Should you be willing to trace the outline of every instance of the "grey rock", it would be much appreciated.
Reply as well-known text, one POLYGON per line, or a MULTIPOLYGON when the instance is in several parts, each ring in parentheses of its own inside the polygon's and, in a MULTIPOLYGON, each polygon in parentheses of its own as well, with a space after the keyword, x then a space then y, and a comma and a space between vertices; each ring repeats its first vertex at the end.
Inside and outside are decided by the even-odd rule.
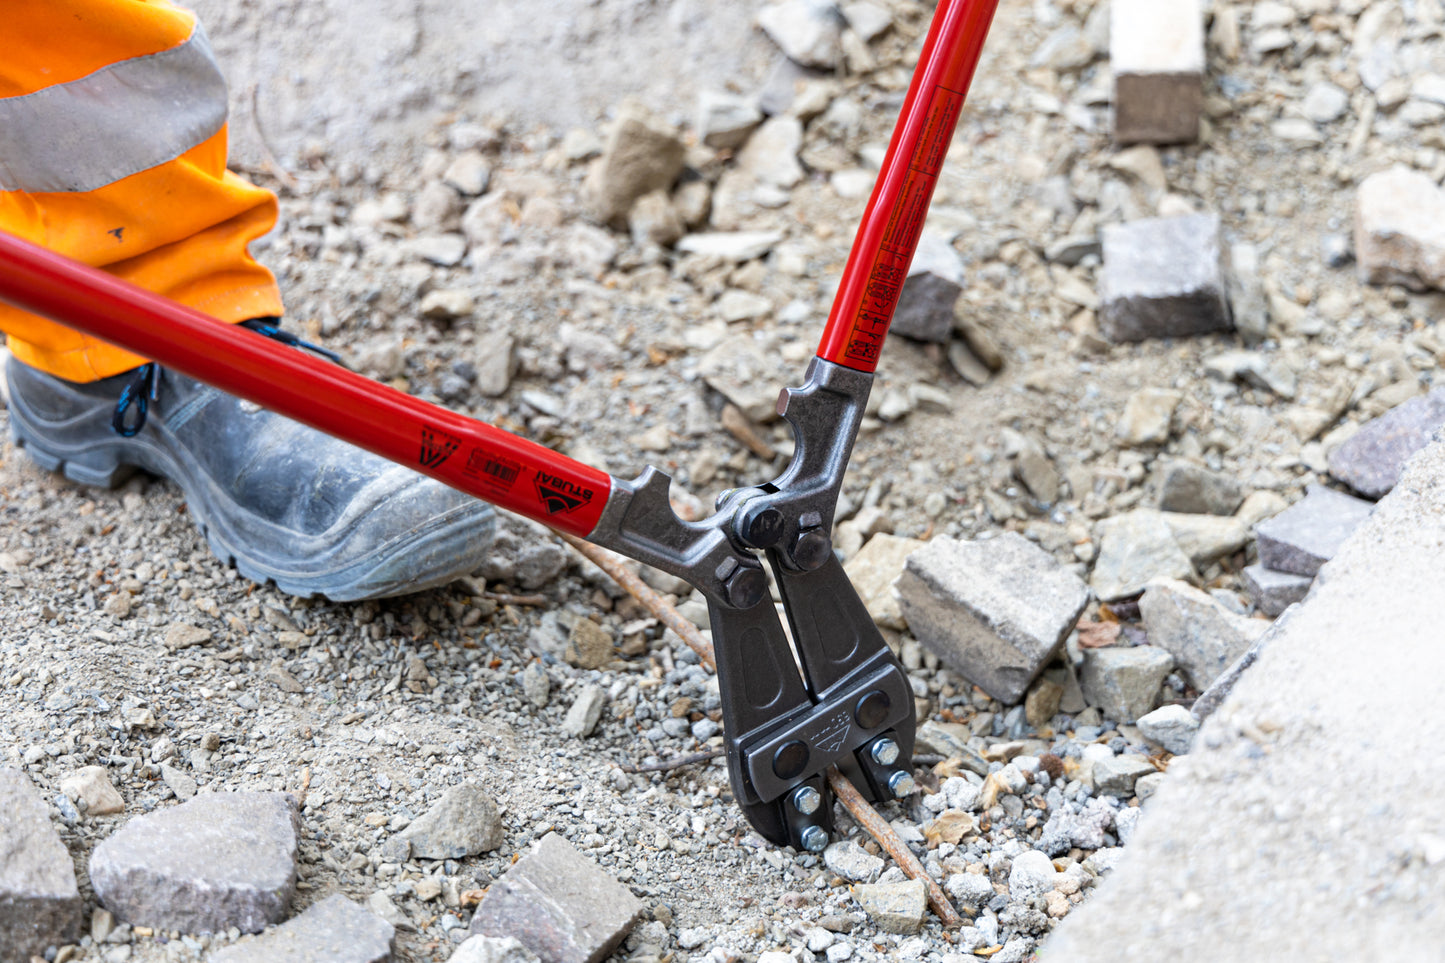
POLYGON ((1199 696, 1191 707, 1191 715, 1201 724, 1213 714, 1223 702, 1246 671, 1252 667, 1269 643, 1271 639, 1282 631, 1296 612, 1300 611, 1299 606, 1290 606, 1258 640, 1199 696))
POLYGON ((843 4, 841 8, 849 26, 865 42, 870 42, 889 28, 892 24, 892 14, 887 8, 867 0, 855 0, 852 2, 843 4))
POLYGON ((1159 509, 1168 512, 1206 514, 1225 516, 1232 515, 1243 501, 1244 491, 1237 478, 1185 462, 1169 461, 1161 471, 1159 509))
POLYGON ((1360 184, 1356 197, 1354 236, 1358 270, 1362 280, 1376 284, 1398 283, 1417 290, 1445 287, 1445 192, 1426 174, 1397 164, 1390 169, 1372 174, 1360 184))
POLYGON ((440 266, 449 267, 459 264, 467 252, 467 239, 463 235, 455 233, 440 234, 419 236, 407 242, 408 250, 413 256, 440 266))
POLYGON ((842 840, 829 845, 823 852, 824 862, 829 870, 845 879, 855 882, 870 882, 878 877, 885 865, 883 859, 868 853, 854 840, 842 840))
POLYGON ((1009 895, 1011 900, 1028 900, 1042 896, 1055 888, 1057 873, 1048 855, 1038 850, 1029 850, 1015 857, 1011 866, 1008 879, 1009 895))
POLYGON ((1324 81, 1318 81, 1309 88, 1301 104, 1301 111, 1312 121, 1323 124, 1337 120, 1345 114, 1349 106, 1349 94, 1337 85, 1324 81))
POLYGON ((1306 497, 1281 513, 1258 524, 1256 528, 1260 564, 1277 571, 1313 577, 1372 512, 1372 504, 1315 484, 1307 488, 1306 497))
POLYGON ((715 91, 705 91, 699 95, 698 108, 697 133, 703 144, 718 150, 727 150, 739 148, 762 121, 763 114, 754 101, 736 95, 715 91))
POLYGON ((1173 414, 1183 396, 1182 392, 1173 389, 1145 388, 1133 393, 1129 398, 1116 428, 1116 436, 1126 445, 1133 447, 1162 444, 1169 440, 1173 414))
POLYGON ((579 738, 588 737, 595 729, 606 701, 606 695, 600 686, 589 684, 583 687, 569 709, 561 725, 562 731, 568 735, 579 738))
POLYGON ((853 897, 868 915, 874 924, 883 932, 909 935, 917 933, 922 929, 924 915, 926 908, 926 888, 923 880, 909 880, 905 882, 878 884, 861 884, 853 886, 850 891, 853 897))
POLYGON ((538 662, 530 662, 521 674, 521 682, 524 693, 529 701, 537 708, 544 708, 549 702, 551 683, 545 668, 538 662))
POLYGON ((938 537, 910 556, 897 584, 902 613, 916 638, 945 662, 1007 705, 1019 701, 1073 626, 1088 599, 1087 586, 1046 552, 1015 532, 989 540, 968 542, 938 537))
POLYGON ((409 824, 400 835, 409 842, 414 857, 433 859, 457 859, 497 849, 504 837, 504 828, 495 801, 481 788, 470 782, 449 788, 425 814, 409 824))
POLYGON ((499 581, 531 591, 550 583, 563 571, 568 561, 567 553, 554 541, 555 536, 542 526, 524 519, 510 517, 499 522, 487 560, 477 571, 487 581, 499 581))
POLYGON ((124 811, 124 801, 112 784, 103 766, 86 766, 61 779, 60 789, 85 812, 90 815, 109 815, 124 811))
POLYGON ((1160 143, 1192 142, 1198 137, 1203 106, 1202 79, 1205 67, 1203 26, 1204 18, 1199 0, 1115 0, 1111 5, 1109 51, 1114 80, 1114 138, 1121 143, 1139 142, 1160 143))
POLYGON ((960 723, 946 723, 929 719, 925 721, 916 732, 916 746, 918 752, 931 752, 960 759, 963 766, 981 776, 987 776, 990 771, 990 764, 978 752, 969 747, 968 742, 972 735, 970 728, 960 723))
POLYGON ((475 309, 475 299, 470 292, 462 289, 436 289, 428 292, 422 299, 419 310, 423 317, 438 321, 449 321, 471 315, 475 309))
POLYGON ((1204 363, 1205 371, 1209 376, 1222 381, 1237 381, 1270 391, 1286 399, 1293 399, 1298 390, 1298 376, 1287 363, 1272 359, 1254 351, 1227 351, 1207 358, 1204 363))
MULTIPOLYGON (((960 908, 975 914, 985 905, 995 897, 996 893, 990 880, 986 875, 966 872, 950 875, 943 885, 947 893, 960 904, 960 908)), ((1065 852, 1070 847, 1065 846, 1065 852)))
POLYGON ((1204 566, 1215 560, 1239 551, 1247 546, 1252 537, 1249 527, 1243 519, 1231 516, 1188 514, 1164 512, 1160 514, 1168 526, 1176 544, 1195 566, 1204 566))
POLYGON ((1156 794, 1166 778, 1165 772, 1155 772, 1140 776, 1135 783, 1134 792, 1141 804, 1146 800, 1156 794))
POLYGON ((1268 300, 1260 273, 1258 249, 1248 242, 1236 242, 1230 246, 1227 276, 1227 290, 1234 327, 1246 344, 1255 344, 1267 338, 1270 317, 1268 300))
POLYGON ((891 331, 925 342, 944 343, 949 341, 954 325, 954 307, 962 288, 964 278, 961 258, 947 238, 933 232, 925 231, 920 238, 916 253, 898 298, 891 331))
POLYGON ((1445 388, 1436 388, 1426 395, 1409 400, 1363 426, 1329 455, 1329 473, 1366 498, 1379 499, 1393 488, 1410 457, 1425 447, 1445 422, 1445 388))
POLYGON ((735 159, 736 168, 750 176, 753 181, 784 189, 794 187, 803 177, 805 172, 797 160, 803 137, 802 125, 796 117, 784 115, 770 118, 755 131, 735 159))
POLYGON ((94 849, 89 866, 90 880, 102 904, 123 922, 188 933, 221 932, 233 927, 251 934, 285 918, 296 887, 298 838, 296 800, 287 793, 205 793, 183 804, 134 818, 94 849))
POLYGON ((1187 754, 1200 724, 1186 707, 1176 704, 1171 704, 1154 710, 1138 718, 1136 725, 1147 740, 1176 755, 1187 754))
POLYGON ((1161 684, 1175 665, 1174 658, 1164 649, 1153 646, 1117 647, 1084 650, 1080 676, 1080 684, 1087 702, 1101 710, 1106 717, 1119 722, 1130 723, 1151 710, 1158 704, 1161 684))
POLYGON ((366 905, 368 911, 394 929, 401 929, 415 931, 416 927, 405 913, 399 908, 395 904, 384 891, 375 891, 368 897, 366 905))
POLYGON ((470 933, 495 937, 513 936, 548 963, 596 963, 610 954, 637 922, 645 907, 625 886, 616 881, 555 833, 550 833, 490 887, 471 920, 470 933))
POLYGON ((450 188, 465 196, 474 196, 482 194, 487 188, 491 174, 490 164, 479 151, 465 151, 454 158, 443 174, 443 182, 450 188))
POLYGON ((472 936, 462 942, 448 959, 448 963, 538 963, 539 957, 516 939, 510 937, 494 938, 483 936, 472 936))
POLYGON ((707 385, 733 404, 754 423, 763 424, 776 420, 777 385, 785 382, 782 363, 776 352, 766 352, 750 334, 737 334, 724 339, 699 359, 698 372, 707 385))
POLYGON ((74 943, 80 937, 82 904, 69 853, 53 825, 46 806, 25 774, 15 768, 0 768, 0 858, 0 960, 21 962, 44 954, 47 947, 74 943))
POLYGON ((1093 776, 1096 790, 1103 794, 1126 798, 1133 795, 1136 781, 1142 776, 1159 771, 1145 758, 1131 752, 1096 761, 1093 768, 1093 776))
POLYGON ((507 392, 517 368, 516 339, 510 334, 493 332, 481 339, 483 347, 476 353, 474 365, 476 372, 475 388, 485 397, 499 397, 507 392))
POLYGON ((1037 848, 1051 856, 1057 856, 1065 854, 1075 847, 1086 850, 1097 850, 1105 845, 1105 835, 1114 824, 1114 809, 1106 802, 1098 798, 1088 801, 1082 811, 1075 813, 1063 808, 1053 809, 1040 835, 1037 848))
POLYGON ((690 234, 680 240, 675 248, 680 252, 717 257, 739 263, 762 257, 782 240, 783 235, 776 231, 726 231, 690 234))
POLYGON ((178 799, 185 800, 192 798, 197 794, 198 789, 196 781, 183 770, 167 765, 161 765, 161 777, 166 786, 171 789, 178 799))
POLYGON ((906 628, 894 584, 903 571, 908 556, 925 544, 920 540, 879 533, 872 536, 844 565, 845 572, 876 624, 900 631, 906 628))
POLYGON ((757 23, 791 60, 803 66, 828 69, 838 66, 842 53, 841 38, 843 23, 840 12, 831 0, 783 0, 763 8, 757 15, 757 23))
POLYGON ((1220 220, 1215 214, 1200 214, 1179 217, 1144 219, 1102 228, 1104 261, 1100 277, 1100 329, 1112 341, 1140 341, 1150 338, 1183 337, 1231 329, 1221 257, 1220 220))
POLYGON ((1139 594, 1151 580, 1158 578, 1185 578, 1194 573, 1191 561, 1177 543, 1162 513, 1153 510, 1142 509, 1101 521, 1098 526, 1099 554, 1090 580, 1095 593, 1102 601, 1111 601, 1139 594))
POLYGON ((668 248, 685 234, 686 228, 683 219, 666 191, 660 189, 643 195, 635 201, 628 215, 628 227, 634 242, 641 247, 651 243, 668 248))
POLYGON ((620 107, 607 139, 602 155, 594 164, 584 186, 584 194, 594 215, 604 223, 622 223, 636 198, 656 190, 669 188, 683 168, 686 150, 685 144, 671 127, 663 123, 638 102, 628 101, 620 107))
POLYGON ((1201 690, 1206 688, 1239 657, 1243 655, 1269 625, 1264 621, 1246 618, 1229 611, 1209 595, 1185 583, 1172 580, 1153 581, 1140 600, 1140 610, 1150 643, 1170 653, 1190 684, 1201 690))
POLYGON ((422 232, 432 232, 444 230, 448 226, 448 222, 458 214, 461 204, 457 192, 443 183, 432 182, 421 189, 411 211, 411 224, 422 232))
POLYGON ((1078 265, 1087 257, 1102 257, 1102 246, 1099 237, 1093 233, 1089 235, 1066 237, 1050 243, 1045 250, 1047 260, 1072 267, 1078 265))
POLYGON ((1313 584, 1313 577, 1275 571, 1258 564, 1245 566, 1242 572, 1242 581, 1251 599, 1259 610, 1270 617, 1277 617, 1290 606, 1303 600, 1313 584))
POLYGON ((311 906, 305 912, 257 938, 224 948, 212 956, 213 963, 386 963, 392 959, 391 946, 395 931, 392 925, 342 895, 335 894, 311 906))

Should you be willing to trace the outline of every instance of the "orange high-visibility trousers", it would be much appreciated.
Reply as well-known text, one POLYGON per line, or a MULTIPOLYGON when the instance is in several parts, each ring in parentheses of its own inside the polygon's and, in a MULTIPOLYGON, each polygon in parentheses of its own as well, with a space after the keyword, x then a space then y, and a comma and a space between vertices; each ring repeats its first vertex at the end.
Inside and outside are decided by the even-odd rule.
MULTIPOLYGON (((0 228, 229 322, 282 314, 281 298, 273 275, 250 256, 247 245, 275 225, 276 197, 227 171, 226 88, 204 33, 193 14, 161 0, 7 0, 0 23, 0 228)), ((16 359, 66 379, 84 383, 134 368, 146 359, 33 315, 0 304, 0 326, 16 359)))

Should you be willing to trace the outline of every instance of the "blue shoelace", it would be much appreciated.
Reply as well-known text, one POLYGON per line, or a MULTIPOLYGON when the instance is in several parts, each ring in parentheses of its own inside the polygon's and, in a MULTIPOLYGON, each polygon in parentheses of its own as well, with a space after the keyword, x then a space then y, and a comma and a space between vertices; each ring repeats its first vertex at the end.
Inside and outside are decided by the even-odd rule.
MULTIPOLYGON (((111 427, 120 436, 129 438, 138 434, 146 423, 149 403, 158 399, 160 367, 152 361, 137 368, 119 396, 111 421, 111 427)), ((301 339, 277 326, 277 318, 267 317, 241 321, 241 326, 283 344, 312 352, 338 364, 342 363, 341 355, 301 339)))

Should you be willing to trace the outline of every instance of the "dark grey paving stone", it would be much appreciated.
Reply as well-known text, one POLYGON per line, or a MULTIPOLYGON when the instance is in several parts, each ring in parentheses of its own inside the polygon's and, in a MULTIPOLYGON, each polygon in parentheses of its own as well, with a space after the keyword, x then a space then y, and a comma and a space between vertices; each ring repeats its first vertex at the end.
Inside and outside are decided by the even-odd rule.
POLYGON ((1341 445, 1328 457, 1329 474, 1366 498, 1380 499, 1395 486, 1407 460, 1427 445, 1437 430, 1445 424, 1445 388, 1436 388, 1427 395, 1409 400, 1363 426, 1355 435, 1341 445))
POLYGON ((17 768, 0 768, 0 961, 26 961, 33 956, 42 956, 47 948, 77 941, 80 933, 82 906, 71 858, 50 819, 49 811, 26 775, 17 768))
POLYGON ((1220 219, 1212 213, 1179 217, 1145 219, 1102 228, 1104 259, 1100 282, 1100 328, 1105 337, 1117 342, 1139 341, 1152 338, 1183 337, 1231 329, 1231 323, 1221 256, 1220 219))
POLYGON ((1331 559, 1350 535, 1368 518, 1373 507, 1370 503, 1318 485, 1307 487, 1306 497, 1285 511, 1258 524, 1256 528, 1260 564, 1275 571, 1313 577, 1325 563, 1331 559))

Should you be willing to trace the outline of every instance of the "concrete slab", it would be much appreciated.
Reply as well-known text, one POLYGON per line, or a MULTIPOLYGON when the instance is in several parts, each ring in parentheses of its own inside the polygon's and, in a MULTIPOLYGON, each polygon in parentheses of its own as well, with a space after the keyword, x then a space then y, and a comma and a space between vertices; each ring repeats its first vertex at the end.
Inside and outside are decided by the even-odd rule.
POLYGON ((1222 958, 1309 960, 1338 958, 1342 937, 1356 947, 1386 947, 1392 959, 1436 960, 1445 941, 1445 832, 1438 813, 1445 780, 1437 763, 1440 679, 1445 678, 1445 646, 1440 645, 1440 572, 1445 566, 1445 445, 1437 442, 1411 461, 1400 483, 1328 564, 1310 599, 1299 605, 1198 736, 1191 755, 1175 760, 1113 873, 1086 904, 1064 921, 1039 955, 1077 963, 1169 960, 1173 963, 1212 963, 1222 958))

